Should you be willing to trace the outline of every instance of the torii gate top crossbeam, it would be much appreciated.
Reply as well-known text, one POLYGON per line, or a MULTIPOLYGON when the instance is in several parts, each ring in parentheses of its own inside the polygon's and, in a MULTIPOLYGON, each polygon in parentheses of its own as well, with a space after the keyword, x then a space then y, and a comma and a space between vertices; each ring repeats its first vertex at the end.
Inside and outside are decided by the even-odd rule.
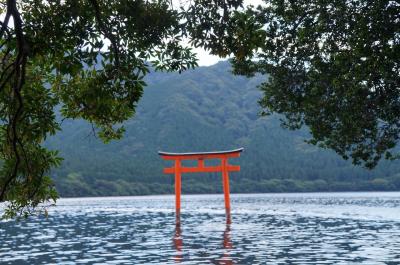
POLYGON ((162 159, 169 160, 179 160, 200 159, 211 159, 224 158, 239 157, 240 154, 243 150, 243 148, 240 148, 231 150, 224 151, 202 152, 195 152, 179 153, 167 152, 159 151, 158 154, 164 158, 162 159))
POLYGON ((232 158, 239 157, 241 152, 243 151, 243 148, 240 148, 232 150, 225 151, 205 152, 176 153, 158 151, 159 155, 166 160, 173 160, 177 161, 184 160, 198 160, 198 164, 197 167, 182 167, 179 163, 178 169, 176 165, 164 169, 164 174, 174 174, 179 170, 180 174, 181 173, 210 172, 222 172, 224 169, 224 165, 226 171, 240 171, 240 166, 226 164, 222 164, 218 166, 205 166, 204 161, 206 159, 217 159, 226 160, 232 158))

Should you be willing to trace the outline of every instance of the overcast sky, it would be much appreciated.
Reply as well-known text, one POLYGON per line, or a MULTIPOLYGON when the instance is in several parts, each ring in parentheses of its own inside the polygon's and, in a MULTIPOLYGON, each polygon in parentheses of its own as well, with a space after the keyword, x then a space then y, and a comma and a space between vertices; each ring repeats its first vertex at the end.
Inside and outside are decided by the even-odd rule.
POLYGON ((196 53, 198 58, 198 62, 199 66, 207 66, 212 65, 216 63, 221 60, 226 60, 226 58, 224 59, 222 59, 217 56, 210 55, 209 53, 204 50, 199 48, 195 48, 194 50, 196 53))

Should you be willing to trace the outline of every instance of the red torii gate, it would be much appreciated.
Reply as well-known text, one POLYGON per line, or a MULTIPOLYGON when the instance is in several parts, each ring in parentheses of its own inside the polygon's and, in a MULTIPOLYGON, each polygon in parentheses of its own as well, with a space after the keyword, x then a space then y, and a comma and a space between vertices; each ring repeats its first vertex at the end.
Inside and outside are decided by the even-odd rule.
POLYGON ((230 210, 230 204, 229 171, 240 171, 240 166, 236 165, 229 165, 228 160, 230 158, 235 158, 240 156, 240 153, 244 150, 242 148, 226 151, 206 152, 177 153, 164 152, 160 151, 157 153, 165 160, 174 160, 174 166, 165 168, 164 169, 164 174, 175 174, 175 195, 176 199, 175 203, 177 216, 179 217, 181 205, 180 201, 181 193, 181 174, 184 173, 207 172, 222 172, 224 196, 225 200, 225 207, 228 214, 230 210), (182 160, 197 160, 198 164, 197 167, 184 167, 180 164, 182 160), (205 166, 204 161, 206 159, 221 159, 221 164, 217 166, 205 166))

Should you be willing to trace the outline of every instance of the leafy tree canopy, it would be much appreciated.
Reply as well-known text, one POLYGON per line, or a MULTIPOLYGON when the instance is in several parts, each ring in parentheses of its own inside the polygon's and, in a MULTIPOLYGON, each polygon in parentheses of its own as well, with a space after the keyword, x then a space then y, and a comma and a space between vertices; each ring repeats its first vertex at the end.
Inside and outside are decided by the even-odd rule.
POLYGON ((346 159, 351 158, 354 163, 373 168, 382 157, 393 158, 398 156, 393 150, 399 139, 400 125, 400 1, 375 1, 341 0, 330 1, 312 0, 298 0, 294 1, 270 0, 264 5, 235 14, 231 18, 237 26, 234 33, 227 36, 232 50, 236 56, 233 62, 236 73, 250 75, 257 73, 270 73, 270 78, 260 86, 265 96, 259 101, 266 114, 276 112, 284 115, 283 125, 294 130, 307 125, 313 136, 311 143, 334 150, 346 159))
POLYGON ((57 194, 47 174, 52 167, 59 165, 60 161, 56 151, 47 150, 41 145, 48 136, 55 133, 60 128, 55 116, 55 108, 60 106, 60 112, 64 118, 82 118, 93 124, 93 128, 104 141, 121 138, 123 132, 122 123, 134 114, 136 105, 141 96, 145 83, 142 78, 149 72, 149 63, 157 70, 180 71, 196 66, 195 54, 182 42, 186 38, 194 39, 202 38, 202 44, 211 43, 223 33, 220 25, 229 24, 227 15, 234 9, 240 6, 241 1, 212 1, 196 0, 183 7, 174 6, 170 0, 126 0, 122 1, 102 0, 59 0, 53 1, 31 0, 24 1, 4 0, 0 2, 0 11, 2 16, 0 35, 0 158, 2 165, 0 176, 0 201, 8 201, 8 206, 4 214, 8 217, 28 215, 41 203, 57 199, 57 194), (204 30, 209 33, 203 36, 196 33, 204 30), (202 23, 200 27, 194 25, 195 21, 202 23))

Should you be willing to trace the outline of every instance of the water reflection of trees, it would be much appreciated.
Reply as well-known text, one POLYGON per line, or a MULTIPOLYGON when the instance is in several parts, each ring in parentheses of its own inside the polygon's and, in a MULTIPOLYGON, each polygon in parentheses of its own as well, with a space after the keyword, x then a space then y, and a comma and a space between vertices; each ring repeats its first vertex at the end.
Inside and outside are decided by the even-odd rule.
MULTIPOLYGON (((222 257, 219 259, 215 260, 215 264, 226 265, 233 265, 234 263, 230 255, 231 249, 233 249, 231 234, 231 218, 230 214, 227 214, 226 225, 223 235, 222 246, 224 251, 222 257)), ((183 261, 183 241, 180 217, 178 216, 176 220, 173 241, 174 248, 176 252, 173 259, 177 264, 183 261)))

